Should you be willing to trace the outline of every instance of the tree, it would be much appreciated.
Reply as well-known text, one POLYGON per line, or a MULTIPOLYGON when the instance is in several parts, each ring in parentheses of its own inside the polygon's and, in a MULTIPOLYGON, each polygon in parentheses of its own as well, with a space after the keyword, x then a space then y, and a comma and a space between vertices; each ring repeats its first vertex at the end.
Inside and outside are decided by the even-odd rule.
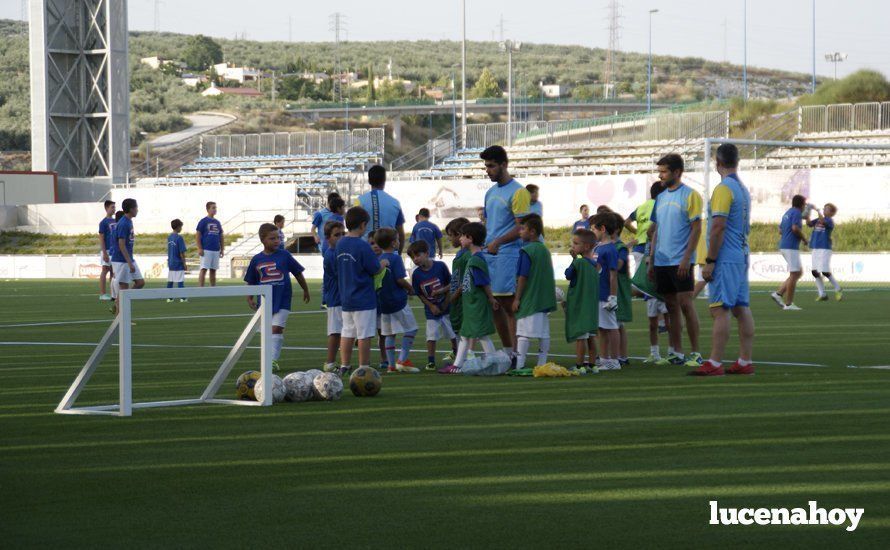
POLYGON ((376 99, 376 93, 374 83, 374 78, 373 67, 369 64, 367 78, 368 79, 367 96, 368 103, 373 103, 376 99))
POLYGON ((573 98, 578 100, 587 101, 591 100, 596 96, 596 92, 593 86, 589 85, 579 85, 573 89, 571 94, 573 98))
POLYGON ((223 58, 223 54, 221 46, 211 38, 199 34, 194 36, 189 37, 187 45, 183 53, 183 60, 190 68, 203 70, 212 65, 222 62, 223 58))
POLYGON ((500 98, 503 94, 497 82, 488 68, 485 68, 476 82, 472 90, 475 98, 500 98))
POLYGON ((890 100, 890 84, 881 73, 872 70, 862 69, 842 79, 825 82, 819 85, 815 94, 800 99, 802 104, 821 105, 828 104, 843 103, 881 102, 890 100))

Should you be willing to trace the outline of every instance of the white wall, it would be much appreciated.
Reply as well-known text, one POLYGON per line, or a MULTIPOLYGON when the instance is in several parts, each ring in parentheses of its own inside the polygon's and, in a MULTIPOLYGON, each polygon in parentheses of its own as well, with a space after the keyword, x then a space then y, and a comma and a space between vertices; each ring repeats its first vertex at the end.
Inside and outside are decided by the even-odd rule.
POLYGON ((20 172, 0 171, 0 206, 12 206, 29 204, 52 203, 56 202, 57 189, 56 174, 52 172, 20 172))

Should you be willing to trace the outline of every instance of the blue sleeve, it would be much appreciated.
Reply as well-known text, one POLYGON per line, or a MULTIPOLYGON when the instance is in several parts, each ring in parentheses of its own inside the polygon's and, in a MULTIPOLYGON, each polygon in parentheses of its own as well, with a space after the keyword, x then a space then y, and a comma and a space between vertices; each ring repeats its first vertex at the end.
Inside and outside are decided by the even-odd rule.
POLYGON ((517 275, 519 276, 528 278, 530 273, 531 263, 530 258, 526 252, 521 250, 519 256, 519 260, 517 264, 517 275))
POLYGON ((404 264, 400 256, 395 253, 390 261, 389 267, 391 271, 394 278, 398 279, 407 278, 407 273, 404 264))
POLYGON ((98 231, 102 236, 106 235, 107 231, 107 224, 105 220, 104 219, 100 222, 98 231))
POLYGON ((312 220, 311 225, 315 227, 321 227, 322 223, 322 217, 320 212, 315 212, 312 220))
POLYGON ((826 229, 831 230, 833 230, 834 226, 834 221, 830 218, 824 218, 824 222, 826 229))
POLYGON ((576 271, 573 264, 572 263, 565 271, 565 278, 570 281, 574 280, 576 276, 576 271))
POLYGON ((301 274, 304 270, 304 268, 292 255, 288 254, 289 257, 287 261, 288 265, 288 271, 296 277, 301 274))
POLYGON ((802 215, 800 211, 796 209, 794 209, 791 214, 791 218, 790 221, 792 226, 802 227, 801 219, 802 221, 802 215))
POLYGON ((411 243, 415 242, 416 237, 417 225, 415 225, 412 229, 411 235, 410 235, 409 239, 409 243, 411 243))
POLYGON ((379 260, 369 245, 365 242, 366 246, 361 248, 361 264, 364 270, 371 275, 376 275, 380 270, 380 264, 379 260))
POLYGON ((397 227, 405 224, 405 219, 402 211, 400 207, 399 210, 395 225, 397 227))
POLYGON ((244 276, 244 280, 247 284, 252 285, 257 285, 259 281, 258 276, 256 269, 256 262, 254 258, 250 262, 248 267, 245 272, 244 276))
POLYGON ((419 269, 414 271, 411 278, 411 282, 415 295, 422 296, 419 281, 419 269))
POLYGON ((637 213, 635 209, 627 218, 627 220, 634 221, 636 221, 637 213))
POLYGON ((491 283, 489 275, 484 272, 481 268, 474 267, 470 269, 473 280, 474 286, 481 287, 490 285, 491 283))
POLYGON ((179 253, 184 255, 185 254, 187 250, 187 246, 183 237, 181 235, 179 236, 178 237, 178 247, 179 253))
POLYGON ((657 214, 658 202, 658 198, 656 198, 655 203, 653 206, 653 208, 649 218, 651 223, 657 223, 657 214))
POLYGON ((206 218, 202 218, 199 222, 196 228, 196 231, 200 231, 203 234, 206 228, 206 218))
POLYGON ((618 260, 624 261, 626 265, 628 258, 629 253, 627 248, 623 248, 618 251, 618 260))
POLYGON ((433 227, 435 231, 435 236, 437 239, 441 239, 443 236, 443 235, 439 227, 435 225, 433 225, 433 227))
POLYGON ((814 227, 818 221, 818 217, 817 219, 815 219, 807 221, 807 225, 810 227, 814 227))
POLYGON ((604 262, 605 267, 609 270, 617 270, 618 255, 616 250, 612 249, 605 255, 604 262))
POLYGON ((442 279, 442 283, 446 286, 450 287, 451 279, 451 274, 448 268, 445 264, 441 264, 442 270, 441 268, 442 273, 441 277, 442 279))

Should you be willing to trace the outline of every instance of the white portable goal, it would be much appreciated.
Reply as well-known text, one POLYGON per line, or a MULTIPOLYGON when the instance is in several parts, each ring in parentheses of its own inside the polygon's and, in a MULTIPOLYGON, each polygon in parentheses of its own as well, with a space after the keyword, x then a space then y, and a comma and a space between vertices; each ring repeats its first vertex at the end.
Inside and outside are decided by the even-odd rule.
POLYGON ((57 407, 54 412, 63 414, 132 416, 132 409, 213 403, 254 406, 270 406, 272 402, 271 349, 272 287, 267 285, 252 286, 229 286, 219 287, 121 290, 117 301, 119 312, 57 407), (200 397, 188 399, 134 403, 132 395, 132 347, 131 334, 132 305, 133 301, 190 298, 232 297, 238 296, 261 296, 261 304, 231 349, 200 397), (258 330, 261 335, 260 369, 261 377, 258 383, 263 385, 264 402, 215 398, 216 394, 258 330), (116 338, 119 346, 119 402, 115 404, 74 407, 75 402, 116 338))

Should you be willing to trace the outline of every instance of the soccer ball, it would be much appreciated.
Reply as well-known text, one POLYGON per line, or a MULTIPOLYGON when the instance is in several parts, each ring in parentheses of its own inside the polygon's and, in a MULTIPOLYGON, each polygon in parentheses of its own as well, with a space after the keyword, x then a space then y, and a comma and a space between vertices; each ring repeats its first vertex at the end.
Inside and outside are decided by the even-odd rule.
POLYGON ((251 370, 244 373, 239 376, 236 382, 236 395, 239 400, 256 400, 255 390, 255 386, 260 378, 260 372, 251 370))
POLYGON ((335 373, 323 373, 315 378, 313 383, 314 395, 321 400, 335 401, 340 399, 343 389, 343 384, 340 378, 335 373))
POLYGON ((313 388, 312 381, 306 372, 295 372, 284 376, 283 381, 286 391, 285 400, 291 402, 302 402, 310 400, 313 394, 313 388))
POLYGON ((368 367, 360 367, 353 372, 349 379, 349 387, 353 394, 358 397, 365 396, 374 396, 380 392, 382 384, 382 377, 376 369, 368 367))
POLYGON ((565 302, 566 298, 565 292, 559 287, 555 287, 555 298, 558 304, 559 303, 565 302))
MULTIPOLYGON (((324 372, 318 369, 317 369, 311 369, 304 372, 308 378, 310 386, 313 386, 314 380, 324 372)), ((318 395, 313 391, 312 399, 317 400, 319 399, 318 395)))
MULTIPOLYGON (((283 402, 286 394, 286 390, 283 382, 281 378, 273 374, 272 377, 272 403, 278 403, 283 402)), ((256 400, 260 402, 264 401, 264 395, 262 385, 258 379, 254 387, 254 392, 256 400)))

